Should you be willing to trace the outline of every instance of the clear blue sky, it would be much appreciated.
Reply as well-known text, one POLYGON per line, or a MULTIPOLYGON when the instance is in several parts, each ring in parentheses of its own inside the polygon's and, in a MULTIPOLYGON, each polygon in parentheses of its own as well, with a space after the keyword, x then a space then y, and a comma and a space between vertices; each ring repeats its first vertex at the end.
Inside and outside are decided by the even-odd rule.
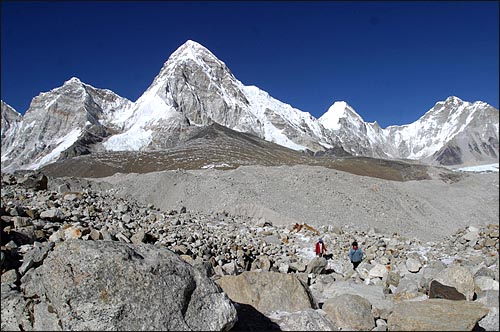
POLYGON ((188 39, 201 43, 227 64, 235 76, 246 85, 256 85, 274 97, 318 118, 336 101, 345 100, 368 122, 378 121, 382 126, 406 124, 416 121, 437 102, 453 95, 467 101, 481 100, 499 108, 499 5, 497 1, 429 1, 425 2, 329 1, 248 1, 151 2, 139 1, 81 2, 71 1, 23 2, 1 1, 1 98, 23 114, 34 96, 62 85, 72 75, 97 88, 106 88, 134 101, 146 90, 171 53, 188 39))

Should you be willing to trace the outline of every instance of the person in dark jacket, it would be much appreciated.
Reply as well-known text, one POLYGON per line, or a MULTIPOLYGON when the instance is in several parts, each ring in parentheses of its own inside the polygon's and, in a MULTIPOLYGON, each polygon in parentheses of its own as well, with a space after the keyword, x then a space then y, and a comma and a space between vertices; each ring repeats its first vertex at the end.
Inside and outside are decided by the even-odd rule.
POLYGON ((353 264, 353 268, 356 269, 357 267, 361 262, 363 258, 363 252, 356 241, 355 240, 352 244, 352 248, 350 248, 348 255, 352 264, 353 264))

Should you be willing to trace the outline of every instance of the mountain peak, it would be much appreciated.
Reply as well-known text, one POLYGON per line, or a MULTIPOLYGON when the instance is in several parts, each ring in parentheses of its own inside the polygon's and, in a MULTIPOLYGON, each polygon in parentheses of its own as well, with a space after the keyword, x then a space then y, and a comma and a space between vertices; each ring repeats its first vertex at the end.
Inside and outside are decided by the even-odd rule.
POLYGON ((184 46, 197 49, 207 49, 204 46, 197 42, 192 40, 188 40, 180 47, 184 46))
POLYGON ((362 121, 361 117, 360 117, 348 103, 344 101, 335 101, 330 107, 326 113, 321 116, 318 120, 325 128, 329 129, 336 130, 340 129, 340 118, 350 117, 355 118, 362 121))
POLYGON ((64 85, 71 84, 83 84, 80 80, 79 78, 75 77, 71 77, 70 79, 64 82, 64 85))
POLYGON ((184 62, 188 60, 192 60, 196 63, 202 65, 200 64, 206 63, 207 58, 217 62, 221 62, 212 52, 202 45, 192 40, 188 40, 180 46, 172 53, 167 62, 168 63, 175 63, 184 62))
POLYGON ((457 104, 462 104, 464 101, 459 98, 455 96, 449 96, 445 101, 445 103, 450 104, 454 104, 459 105, 457 104))

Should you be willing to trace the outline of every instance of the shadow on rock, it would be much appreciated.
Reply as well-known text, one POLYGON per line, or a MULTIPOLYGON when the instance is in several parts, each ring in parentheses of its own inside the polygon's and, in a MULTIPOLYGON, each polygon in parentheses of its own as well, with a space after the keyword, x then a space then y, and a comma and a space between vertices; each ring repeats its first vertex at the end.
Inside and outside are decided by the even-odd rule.
POLYGON ((273 322, 267 317, 250 305, 235 302, 234 304, 237 310, 238 317, 238 321, 233 327, 230 331, 281 331, 279 325, 273 322))

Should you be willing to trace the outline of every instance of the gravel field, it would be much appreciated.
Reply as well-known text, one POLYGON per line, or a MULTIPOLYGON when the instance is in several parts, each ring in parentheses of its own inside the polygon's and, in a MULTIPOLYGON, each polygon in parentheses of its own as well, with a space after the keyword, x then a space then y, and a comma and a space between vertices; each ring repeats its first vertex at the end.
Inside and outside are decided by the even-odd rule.
POLYGON ((284 225, 294 223, 307 223, 313 226, 325 225, 340 226, 357 230, 368 230, 373 227, 377 231, 390 234, 395 233, 424 241, 435 241, 450 235, 461 227, 499 224, 499 173, 487 173, 483 174, 465 173, 456 181, 444 181, 440 176, 440 171, 436 168, 431 180, 398 182, 356 175, 322 167, 300 165, 271 167, 255 166, 243 166, 233 170, 216 170, 212 169, 191 171, 178 170, 141 174, 116 174, 110 177, 92 180, 111 184, 118 196, 132 197, 165 210, 178 210, 184 206, 189 210, 208 213, 225 211, 233 215, 250 216, 261 222, 268 221, 275 225, 284 225))

